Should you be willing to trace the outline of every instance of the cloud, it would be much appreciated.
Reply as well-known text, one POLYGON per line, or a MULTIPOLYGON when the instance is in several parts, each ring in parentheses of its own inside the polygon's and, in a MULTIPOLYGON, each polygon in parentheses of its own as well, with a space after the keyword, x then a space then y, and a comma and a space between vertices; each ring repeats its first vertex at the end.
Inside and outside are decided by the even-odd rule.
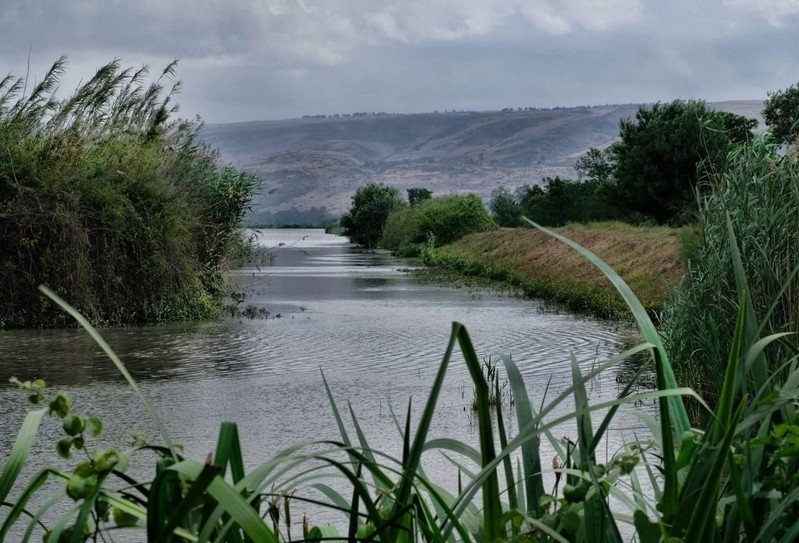
POLYGON ((799 0, 724 0, 724 4, 731 7, 754 13, 765 19, 773 26, 780 27, 796 22, 796 17, 799 16, 799 0))
POLYGON ((515 106, 549 106, 696 97, 709 99, 764 98, 766 92, 794 84, 799 62, 791 52, 799 26, 799 0, 724 0, 720 2, 641 0, 137 0, 4 0, 0 16, 0 71, 25 72, 29 49, 31 53, 31 75, 41 74, 53 60, 65 52, 71 59, 63 87, 71 88, 115 56, 133 67, 148 62, 155 72, 174 58, 181 58, 178 74, 185 84, 180 100, 186 115, 197 113, 212 121, 239 120, 367 110, 407 112, 437 109, 488 109, 515 106))

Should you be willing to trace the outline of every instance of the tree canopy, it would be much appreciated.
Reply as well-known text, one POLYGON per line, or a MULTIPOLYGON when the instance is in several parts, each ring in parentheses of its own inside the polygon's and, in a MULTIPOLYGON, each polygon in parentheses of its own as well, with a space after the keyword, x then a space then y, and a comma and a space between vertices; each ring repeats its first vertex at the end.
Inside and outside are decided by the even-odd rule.
POLYGON ((372 183, 360 187, 352 198, 352 206, 349 212, 344 215, 339 223, 345 228, 345 234, 355 243, 371 248, 376 247, 382 236, 383 230, 390 213, 402 205, 397 189, 377 183, 372 183))
POLYGON ((701 180, 703 171, 712 171, 721 167, 733 145, 747 142, 751 135, 757 121, 729 113, 711 110, 701 101, 692 100, 686 101, 676 100, 667 104, 659 103, 639 108, 634 119, 621 119, 620 124, 620 141, 609 149, 613 162, 614 200, 623 207, 653 218, 659 223, 680 222, 684 217, 685 211, 691 208, 695 198, 695 191, 701 180))
POLYGON ((789 88, 771 93, 764 104, 763 115, 765 122, 775 139, 781 143, 793 143, 799 136, 799 82, 789 88))
POLYGON ((516 227, 520 225, 520 218, 522 214, 521 207, 512 194, 504 187, 500 187, 492 192, 489 206, 493 219, 499 226, 508 227, 516 227))

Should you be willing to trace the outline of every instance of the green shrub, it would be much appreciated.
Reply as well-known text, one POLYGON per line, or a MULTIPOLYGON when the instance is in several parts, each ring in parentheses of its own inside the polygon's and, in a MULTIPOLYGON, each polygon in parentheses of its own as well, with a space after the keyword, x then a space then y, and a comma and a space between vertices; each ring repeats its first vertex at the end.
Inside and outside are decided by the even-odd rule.
POLYGON ((7 76, 0 84, 0 187, 0 296, 4 297, 0 318, 7 326, 44 326, 65 324, 62 314, 42 300, 35 288, 44 283, 68 298, 95 323, 120 324, 206 317, 216 312, 207 295, 218 297, 224 289, 223 275, 231 249, 238 245, 238 226, 258 182, 255 176, 219 165, 213 152, 196 142, 200 123, 170 119, 176 109, 171 102, 179 83, 164 95, 162 85, 174 76, 175 63, 168 66, 157 81, 146 88, 141 82, 148 70, 123 70, 117 60, 100 68, 95 76, 62 101, 53 96, 66 63, 62 57, 28 96, 20 95, 25 81, 7 76))
POLYGON ((454 195, 438 197, 427 200, 413 207, 399 209, 392 213, 387 220, 381 244, 390 250, 397 250, 404 244, 418 244, 426 242, 430 235, 437 246, 450 243, 470 233, 481 231, 492 227, 494 223, 484 208, 481 200, 475 195, 454 195))

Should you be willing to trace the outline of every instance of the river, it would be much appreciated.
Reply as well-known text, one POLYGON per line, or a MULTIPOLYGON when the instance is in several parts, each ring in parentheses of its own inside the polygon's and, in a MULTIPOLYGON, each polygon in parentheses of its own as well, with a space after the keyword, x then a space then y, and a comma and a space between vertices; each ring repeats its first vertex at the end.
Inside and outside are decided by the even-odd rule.
MULTIPOLYGON (((239 422, 246 464, 255 466, 290 444, 309 439, 338 439, 338 433, 319 370, 323 370, 341 409, 349 401, 373 447, 397 454, 402 446, 388 406, 403 415, 412 397, 415 417, 421 410, 448 342, 452 320, 465 323, 480 357, 512 354, 523 375, 535 406, 549 384, 549 399, 571 385, 570 354, 574 353, 585 371, 619 352, 626 339, 615 324, 550 310, 540 303, 491 293, 426 284, 400 269, 403 265, 384 253, 364 251, 320 230, 264 230, 258 243, 273 248, 274 261, 268 265, 237 270, 232 277, 250 305, 267 309, 271 315, 267 319, 224 318, 214 322, 173 324, 168 326, 106 329, 102 332, 161 413, 175 442, 182 444, 188 457, 203 460, 214 447, 219 423, 230 419, 239 422)), ((44 378, 52 388, 70 390, 80 413, 101 415, 107 428, 103 443, 125 447, 132 432, 144 432, 157 442, 157 435, 139 403, 114 368, 85 333, 78 330, 21 330, 0 332, 0 382, 14 375, 21 379, 44 378)), ((431 433, 476 443, 476 431, 471 413, 472 387, 459 354, 444 387, 431 433)), ((0 389, 2 433, 0 437, 0 459, 7 454, 27 406, 23 395, 8 385, 0 389)), ((61 431, 53 420, 44 425, 34 451, 33 466, 56 461, 53 446, 61 431)), ((643 425, 629 410, 617 417, 606 447, 612 454, 624 438, 643 425)), ((593 401, 613 398, 622 387, 613 371, 592 380, 589 392, 593 401)), ((432 455, 425 463, 433 479, 437 471, 445 481, 455 481, 456 469, 440 455, 432 455)), ((560 431, 569 435, 574 426, 566 425, 560 431)))

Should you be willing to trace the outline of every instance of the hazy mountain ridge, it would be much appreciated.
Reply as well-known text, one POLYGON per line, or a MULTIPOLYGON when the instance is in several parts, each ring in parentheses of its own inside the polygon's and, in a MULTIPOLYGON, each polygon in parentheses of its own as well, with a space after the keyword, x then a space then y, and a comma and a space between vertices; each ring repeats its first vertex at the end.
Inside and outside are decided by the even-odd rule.
MULTIPOLYGON (((542 178, 556 175, 574 177, 573 161, 590 148, 610 145, 618 137, 618 123, 621 118, 634 116, 639 105, 626 105, 519 111, 440 113, 315 118, 208 125, 201 134, 206 143, 220 150, 222 159, 259 173, 264 181, 262 194, 257 197, 253 207, 255 220, 270 222, 310 222, 345 212, 356 188, 372 180, 395 186, 401 190, 416 186, 430 188, 434 193, 475 192, 486 199, 496 187, 505 186, 512 189, 520 185, 540 182, 542 178)), ((716 108, 760 119, 761 101, 736 101, 708 104, 716 108)))

